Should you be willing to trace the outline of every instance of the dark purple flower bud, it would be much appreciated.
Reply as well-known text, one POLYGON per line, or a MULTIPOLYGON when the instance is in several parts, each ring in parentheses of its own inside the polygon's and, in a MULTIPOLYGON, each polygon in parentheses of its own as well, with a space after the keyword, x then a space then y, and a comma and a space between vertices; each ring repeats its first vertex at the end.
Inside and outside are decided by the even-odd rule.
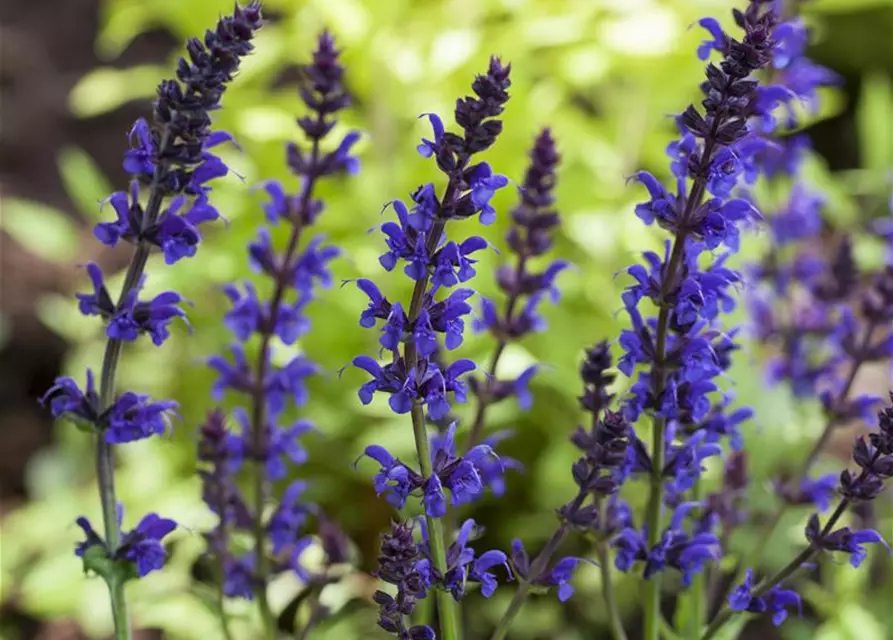
POLYGON ((825 274, 815 287, 814 292, 818 299, 827 302, 838 301, 847 298, 855 288, 859 275, 853 254, 852 240, 846 236, 839 244, 825 274))
POLYGON ((378 558, 378 567, 374 574, 380 579, 397 587, 396 598, 381 591, 374 593, 373 600, 380 606, 378 625, 386 631, 395 635, 402 640, 421 638, 433 638, 425 626, 406 627, 406 618, 414 611, 417 600, 427 596, 427 585, 420 575, 418 567, 424 560, 420 547, 414 540, 412 525, 392 522, 390 531, 382 537, 381 552, 378 558))
POLYGON ((501 121, 493 119, 502 114, 505 104, 509 98, 507 90, 511 85, 510 76, 511 64, 503 65, 499 58, 494 56, 490 60, 487 74, 478 75, 472 85, 476 98, 468 97, 456 101, 455 122, 464 130, 464 139, 462 145, 464 154, 471 155, 491 147, 502 128, 501 121))
POLYGON ((514 572, 521 580, 525 580, 529 579, 530 560, 528 554, 525 549, 522 541, 515 538, 512 542, 512 552, 510 556, 511 566, 514 572))
POLYGON ((867 320, 879 324, 893 319, 893 266, 889 265, 876 274, 870 287, 863 293, 861 306, 867 320))
POLYGON ((347 535, 339 525, 321 511, 318 515, 319 524, 318 529, 318 534, 320 538, 320 543, 326 556, 325 562, 328 566, 342 564, 350 562, 353 555, 351 551, 350 540, 347 535))
POLYGON ((206 32, 203 41, 193 37, 186 44, 189 60, 180 58, 177 71, 178 80, 164 80, 158 88, 154 109, 154 125, 150 128, 146 124, 136 129, 138 146, 126 158, 125 167, 144 183, 148 184, 154 181, 169 193, 183 192, 196 183, 193 172, 198 173, 202 164, 209 160, 205 148, 215 141, 211 139, 209 112, 218 108, 227 83, 232 80, 239 68, 241 59, 253 50, 251 42, 255 31, 261 27, 260 3, 252 3, 245 7, 236 6, 233 14, 221 18, 215 30, 206 32))
POLYGON ((864 502, 871 501, 879 495, 884 487, 884 483, 882 479, 875 475, 869 475, 855 474, 847 470, 843 470, 840 475, 840 494, 854 502, 864 502))
POLYGON ((749 477, 747 463, 747 454, 744 452, 735 452, 727 459, 724 470, 724 486, 731 490, 738 491, 745 489, 749 483, 749 477))
POLYGON ((806 529, 806 536, 810 543, 816 548, 828 551, 840 551, 850 555, 850 564, 858 569, 867 556, 867 550, 864 544, 882 544, 890 555, 891 552, 890 546, 878 532, 870 529, 866 529, 858 531, 853 531, 848 527, 843 527, 835 531, 823 535, 819 522, 817 514, 813 514, 809 519, 806 529))
MULTIPOLYGON (((883 409, 878 412, 878 430, 869 435, 870 443, 883 455, 893 455, 893 405, 883 409)), ((891 401, 893 403, 893 393, 890 393, 891 401)))
POLYGON ((590 412, 594 415, 598 415, 609 406, 614 396, 608 392, 608 388, 614 381, 617 375, 610 371, 613 364, 608 343, 603 341, 586 351, 585 356, 580 368, 580 374, 584 387, 583 395, 578 398, 583 409, 590 412))

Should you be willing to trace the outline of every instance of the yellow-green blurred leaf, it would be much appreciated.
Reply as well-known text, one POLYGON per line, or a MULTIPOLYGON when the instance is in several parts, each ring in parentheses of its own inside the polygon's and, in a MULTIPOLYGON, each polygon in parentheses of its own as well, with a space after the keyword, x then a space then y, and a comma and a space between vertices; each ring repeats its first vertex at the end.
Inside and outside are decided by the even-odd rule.
POLYGON ((139 0, 121 0, 102 3, 103 24, 98 33, 96 47, 99 55, 105 59, 110 60, 118 57, 134 38, 153 26, 153 11, 149 5, 139 0))
POLYGON ((815 11, 833 13, 840 12, 853 13, 859 11, 866 10, 878 7, 893 7, 893 0, 815 0, 810 8, 815 11))
POLYGON ((75 147, 66 147, 59 152, 58 161, 60 173, 67 193, 82 214, 89 220, 98 220, 101 202, 111 194, 113 188, 108 180, 88 154, 82 149, 75 147))
MULTIPOLYGON (((143 65, 125 69, 118 69, 107 67, 100 67, 89 72, 76 83, 69 94, 69 107, 74 116, 83 118, 93 117, 109 112, 130 101, 149 99, 154 95, 155 87, 161 78, 170 73, 165 68, 154 65, 143 65)), ((122 131, 122 149, 128 132, 122 131)))
POLYGON ((865 169, 883 171, 893 169, 893 85, 889 77, 879 72, 867 74, 863 80, 862 93, 858 105, 857 124, 859 128, 860 149, 862 153, 861 167, 865 169))
POLYGON ((39 202, 14 198, 5 198, 0 205, 2 212, 0 216, 0 228, 8 234, 25 249, 42 258, 59 263, 69 263, 77 256, 79 240, 78 228, 72 220, 59 210, 39 202))
POLYGON ((814 636, 815 640, 885 640, 889 637, 879 622, 866 610, 858 604, 850 603, 838 609, 831 623, 822 625, 819 630, 814 636))
POLYGON ((78 312, 76 302, 73 297, 64 295, 47 293, 38 297, 35 302, 35 312, 39 320, 58 335, 63 337, 72 342, 79 343, 89 340, 92 336, 96 336, 100 330, 95 318, 86 317, 78 312))

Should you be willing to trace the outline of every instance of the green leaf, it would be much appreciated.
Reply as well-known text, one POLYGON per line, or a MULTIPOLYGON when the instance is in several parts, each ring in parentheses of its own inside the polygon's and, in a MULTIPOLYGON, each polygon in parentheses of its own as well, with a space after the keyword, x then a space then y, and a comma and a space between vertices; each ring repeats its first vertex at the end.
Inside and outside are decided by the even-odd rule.
POLYGON ((814 11, 819 12, 835 13, 837 12, 854 13, 877 7, 893 6, 893 0, 817 0, 810 8, 814 11))
POLYGON ((889 77, 876 71, 865 76, 863 80, 862 94, 858 104, 857 122, 862 159, 862 169, 885 171, 893 165, 893 120, 890 115, 893 111, 893 86, 889 77))
POLYGON ((0 218, 0 228, 24 248, 38 257, 58 263, 69 263, 78 255, 79 245, 79 236, 78 229, 74 222, 59 210, 39 202, 23 199, 12 198, 3 200, 3 214, 0 218))
POLYGON ((112 192, 113 188, 107 178, 101 171, 90 156, 80 148, 74 147, 67 147, 60 151, 58 157, 59 170, 66 192, 81 213, 89 220, 98 220, 101 202, 112 192))
MULTIPOLYGON (((683 640, 683 638, 669 622, 664 616, 660 616, 659 625, 660 631, 660 635, 663 640, 683 640)), ((678 620, 679 609, 677 611, 677 620, 678 620)), ((677 627, 679 626, 677 621, 677 627)))
POLYGON ((839 614, 840 625, 847 637, 856 640, 883 640, 887 635, 881 623, 872 616, 871 613, 861 606, 855 604, 851 604, 844 607, 839 614))
POLYGON ((882 625, 866 610, 857 604, 847 604, 838 611, 836 617, 827 623, 822 625, 814 637, 818 640, 882 640, 887 636, 882 625))
POLYGON ((94 318, 87 317, 77 312, 76 301, 72 296, 53 293, 46 293, 37 297, 34 304, 36 317, 48 328, 60 336, 75 344, 83 344, 98 335, 97 323, 94 318))
POLYGON ((98 33, 96 45, 98 54, 105 59, 116 59, 138 35, 152 28, 156 22, 153 18, 150 4, 125 1, 111 1, 103 3, 103 23, 98 33))
MULTIPOLYGON (((126 69, 118 69, 107 67, 97 68, 84 75, 75 85, 69 94, 69 107, 74 116, 82 118, 94 117, 112 111, 127 102, 136 100, 149 99, 153 96, 158 81, 165 76, 166 70, 162 67, 155 65, 142 65, 126 69)), ((126 133, 122 132, 122 140, 126 133)))
POLYGON ((715 636, 716 640, 739 640, 741 632, 745 625, 752 617, 752 616, 745 614, 738 614, 725 624, 715 636))

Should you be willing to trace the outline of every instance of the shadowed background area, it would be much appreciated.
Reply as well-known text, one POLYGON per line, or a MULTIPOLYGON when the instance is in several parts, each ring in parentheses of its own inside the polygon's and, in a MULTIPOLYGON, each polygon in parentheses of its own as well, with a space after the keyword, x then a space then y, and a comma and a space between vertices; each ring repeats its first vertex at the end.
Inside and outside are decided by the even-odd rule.
MULTIPOLYGON (((367 232, 381 221, 381 205, 436 177, 414 148, 428 126, 416 116, 432 110, 448 119, 453 103, 495 52, 513 64, 513 85, 502 137, 484 157, 500 172, 520 182, 534 134, 550 125, 562 156, 557 194, 562 221, 556 250, 576 267, 561 276, 562 302, 546 310, 550 329, 509 348, 499 370, 506 377, 541 361, 532 412, 520 413, 513 402, 491 409, 489 430, 513 429, 503 451, 524 463, 524 473, 510 473, 505 497, 480 501, 467 513, 487 528, 483 546, 505 549, 516 535, 536 549, 554 530, 553 510, 571 496, 574 450, 566 439, 579 420, 577 368, 584 348, 601 339, 615 340, 624 320, 619 295, 626 282, 614 276, 647 249, 660 250, 661 234, 644 228, 632 213, 642 189, 625 181, 639 167, 667 176, 666 145, 674 134, 672 116, 696 98, 703 67, 694 52, 703 32, 689 27, 706 14, 728 21, 731 3, 719 0, 329 0, 264 2, 269 22, 216 116, 215 125, 234 134, 242 150, 225 149, 225 160, 237 173, 215 184, 216 203, 228 221, 208 233, 200 257, 153 273, 151 289, 176 289, 192 301, 193 336, 180 326, 163 349, 128 348, 118 384, 180 401, 182 415, 169 438, 122 448, 119 497, 135 513, 162 511, 185 525, 173 540, 170 568, 130 587, 141 638, 214 638, 218 632, 201 587, 201 531, 212 522, 200 498, 195 469, 196 428, 211 405, 212 372, 202 362, 231 339, 220 319, 227 308, 221 285, 247 274, 246 247, 263 218, 258 182, 276 177, 295 187, 285 168, 284 142, 297 137, 296 65, 306 60, 318 31, 327 26, 338 39, 355 103, 339 126, 363 130, 360 176, 324 186, 322 229, 346 254, 333 268, 337 280, 379 276, 380 238, 367 232)), ((121 160, 132 121, 148 112, 155 85, 169 74, 184 38, 200 33, 231 5, 223 0, 1 0, 0 5, 0 88, 2 92, 0 164, 0 525, 0 635, 55 640, 109 635, 104 583, 84 576, 71 550, 80 533, 72 524, 77 515, 98 516, 90 438, 63 421, 55 425, 36 401, 58 375, 98 368, 104 338, 96 323, 78 316, 72 293, 85 285, 82 264, 93 259, 111 274, 128 261, 128 248, 107 249, 91 236, 103 199, 126 184, 121 160)), ((807 127, 819 156, 808 168, 810 179, 829 197, 825 216, 840 228, 856 230, 888 214, 893 168, 893 0, 815 0, 805 10, 817 33, 810 57, 842 75, 844 86, 823 94, 822 108, 807 127)), ((306 411, 319 430, 307 440, 311 461, 299 472, 311 482, 310 497, 340 523, 354 542, 359 569, 373 570, 380 534, 393 514, 371 488, 372 467, 352 464, 367 444, 379 443, 408 459, 413 455, 409 420, 391 414, 383 402, 363 407, 355 394, 364 376, 344 367, 355 354, 375 352, 375 337, 356 322, 366 300, 352 287, 335 286, 311 306, 314 330, 300 345, 327 373, 311 383, 312 401, 306 411)), ((745 637, 883 640, 893 635, 893 571, 886 556, 876 552, 871 572, 828 563, 807 589, 805 615, 776 632, 766 620, 752 623, 745 637)), ((760 367, 767 354, 746 340, 732 373, 740 403, 755 407, 756 417, 745 430, 753 477, 748 507, 756 514, 773 506, 770 477, 794 466, 821 429, 820 406, 794 402, 783 388, 767 389, 760 367)), ((553 596, 534 598, 510 635, 518 640, 608 638, 596 571, 582 568, 576 597, 560 609, 553 596)), ((342 608, 312 638, 376 638, 373 609, 363 604, 374 583, 360 571, 335 589, 333 607, 342 608)), ((804 512, 795 510, 772 539, 764 560, 766 570, 783 565, 801 543, 804 512)), ((464 607, 471 640, 494 624, 511 594, 504 590, 488 601, 475 594, 464 607)), ((636 635, 639 582, 620 578, 616 590, 633 639, 636 635)), ((823 467, 832 471, 848 460, 855 424, 831 439, 823 467)), ((881 394, 891 385, 887 368, 866 369, 856 382, 858 389, 881 394)), ((486 336, 470 337, 459 353, 483 364, 493 346, 486 336)), ((889 491, 878 500, 873 527, 893 538, 889 491)), ((481 261, 475 286, 490 295, 498 254, 481 261)), ((482 234, 498 248, 504 246, 505 214, 482 234)), ((765 235, 746 240, 740 261, 759 256, 765 235)), ((508 188, 493 202, 502 215, 516 202, 508 188)), ((755 528, 734 537, 732 545, 751 546, 755 528)), ((400 277, 387 278, 391 292, 409 296, 400 277)), ((287 602, 294 585, 280 585, 275 605, 287 602)), ((567 545, 570 554, 588 554, 585 541, 567 545)), ((644 485, 629 494, 634 504, 644 502, 644 485)), ((867 256, 877 247, 856 245, 867 256)))

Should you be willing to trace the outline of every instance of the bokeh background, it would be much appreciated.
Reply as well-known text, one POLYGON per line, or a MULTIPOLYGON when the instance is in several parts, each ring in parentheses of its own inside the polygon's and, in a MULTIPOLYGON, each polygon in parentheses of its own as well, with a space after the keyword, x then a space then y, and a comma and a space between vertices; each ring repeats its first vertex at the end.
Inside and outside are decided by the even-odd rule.
MULTIPOLYGON (((576 369, 583 349, 599 339, 615 339, 623 323, 615 274, 662 240, 631 214, 642 190, 625 180, 638 167, 666 176, 665 146, 673 132, 671 116, 696 97, 703 66, 693 52, 703 33, 690 25, 705 14, 730 18, 728 0, 266 0, 269 19, 215 122, 235 135, 243 150, 226 149, 226 160, 245 180, 231 176, 215 185, 216 202, 230 223, 211 230, 197 259, 150 271, 150 289, 175 288, 194 302, 192 336, 182 329, 162 348, 128 347, 120 371, 120 385, 179 400, 183 415, 170 438, 121 447, 120 496, 132 516, 156 510, 185 524, 174 540, 169 568, 129 587, 141 638, 217 638, 217 630, 200 579, 201 531, 209 522, 194 474, 196 429, 208 407, 212 376, 202 359, 224 348, 229 337, 220 319, 227 306, 219 286, 247 273, 245 246, 262 220, 257 183, 274 177, 296 186, 285 170, 283 144, 297 137, 296 65, 306 59, 318 30, 328 26, 339 39, 356 103, 342 123, 363 130, 361 175, 324 188, 328 208, 320 226, 346 253, 334 268, 338 280, 381 275, 377 260, 382 240, 367 232, 379 222, 382 204, 436 177, 413 149, 428 125, 415 117, 430 110, 446 115, 493 51, 513 62, 513 87, 503 136, 486 157, 498 171, 520 181, 533 135, 545 124, 552 127, 563 156, 557 199, 564 219, 557 250, 576 267, 562 277, 563 301, 547 310, 550 329, 508 350, 500 374, 508 375, 538 361, 547 366, 534 385, 535 408, 525 415, 508 403, 491 410, 491 427, 515 430, 504 451, 524 462, 526 473, 511 475, 505 498, 484 500, 467 513, 488 528, 482 545, 504 548, 518 534, 534 549, 553 532, 553 510, 570 496, 573 449, 566 439, 578 421, 576 369)), ((99 367, 103 336, 97 323, 77 315, 72 295, 86 280, 77 265, 94 259, 109 273, 126 265, 128 249, 108 250, 90 236, 103 198, 125 184, 120 162, 132 120, 147 113, 156 82, 169 75, 184 38, 198 34, 230 8, 228 0, 3 0, 0 4, 2 118, 0 251, 2 307, 0 318, 0 637, 52 640, 102 637, 110 632, 103 582, 84 577, 71 549, 81 533, 72 524, 77 515, 99 516, 90 439, 66 423, 54 424, 36 402, 55 376, 99 367)), ((314 382, 308 413, 320 431, 309 439, 310 461, 299 473, 312 481, 312 498, 339 521, 356 544, 358 570, 329 594, 339 614, 321 626, 313 638, 380 638, 367 598, 379 535, 393 514, 370 488, 371 468, 351 466, 364 447, 374 442, 411 456, 408 421, 393 417, 382 403, 363 408, 354 393, 362 378, 354 371, 336 374, 356 354, 375 351, 375 336, 356 324, 364 300, 353 287, 334 287, 313 306, 314 331, 300 346, 328 372, 314 382)), ((841 74, 846 84, 822 95, 822 109, 807 126, 819 154, 809 163, 809 179, 828 196, 827 216, 832 225, 855 231, 886 215, 893 180, 893 3, 889 0, 815 0, 805 10, 816 31, 811 57, 841 74)), ((825 562, 818 579, 805 586, 806 613, 777 632, 761 620, 748 625, 746 637, 839 640, 893 639, 893 570, 887 556, 876 552, 870 569, 857 572, 844 563, 825 562)), ((770 476, 794 465, 821 428, 816 403, 794 403, 785 389, 768 389, 760 368, 766 354, 747 341, 732 375, 740 402, 756 407, 756 417, 746 431, 754 477, 748 505, 758 515, 774 506, 770 476)), ((578 595, 561 609, 551 595, 532 599, 511 636, 517 640, 607 638, 597 572, 584 567, 577 576, 578 595)), ((780 567, 801 543, 805 512, 794 510, 768 545, 763 568, 780 567)), ((473 595, 465 606, 470 640, 486 631, 505 607, 512 591, 506 588, 488 601, 473 595)), ((636 634, 639 582, 618 577, 619 599, 629 628, 636 634)), ((821 465, 832 471, 847 460, 855 425, 833 439, 821 465)), ((891 385, 886 367, 859 376, 859 389, 881 393, 891 385)), ((893 530, 889 493, 878 501, 873 525, 891 539, 893 530)), ((491 346, 484 336, 464 344, 462 354, 483 363, 491 346)), ((492 294, 495 253, 484 261, 474 285, 492 294)), ((879 261, 881 248, 866 238, 856 244, 861 260, 879 261)), ((756 259, 766 238, 758 234, 746 241, 741 260, 756 259)), ((757 529, 743 529, 731 543, 750 549, 757 529)), ((499 248, 506 216, 483 233, 499 248)), ((282 605, 294 592, 294 584, 280 584, 273 599, 282 605)), ((495 202, 502 213, 515 201, 509 188, 495 202)), ((389 290, 403 285, 400 277, 387 277, 389 290)), ((567 551, 586 554, 583 541, 567 551)))

